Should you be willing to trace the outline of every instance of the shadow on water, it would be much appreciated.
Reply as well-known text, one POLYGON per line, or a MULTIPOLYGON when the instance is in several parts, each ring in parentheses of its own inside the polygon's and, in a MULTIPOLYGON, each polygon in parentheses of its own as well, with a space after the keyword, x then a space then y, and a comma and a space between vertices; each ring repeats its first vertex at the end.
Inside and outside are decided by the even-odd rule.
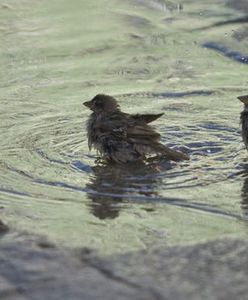
MULTIPOLYGON (((209 96, 215 93, 215 91, 211 90, 194 90, 190 91, 174 92, 145 92, 141 93, 140 94, 144 96, 149 96, 155 98, 181 98, 191 96, 209 96)), ((122 94, 120 95, 125 97, 128 96, 137 96, 139 93, 125 93, 127 94, 122 94)))
POLYGON ((197 29, 198 30, 202 30, 213 29, 215 27, 219 27, 229 25, 235 24, 239 24, 248 23, 248 16, 246 15, 247 16, 243 16, 233 19, 221 21, 205 26, 197 29))
POLYGON ((229 47, 224 46, 219 43, 213 42, 207 42, 203 44, 203 47, 209 49, 216 51, 229 58, 237 62, 245 64, 248 64, 248 56, 239 52, 228 48, 229 47))

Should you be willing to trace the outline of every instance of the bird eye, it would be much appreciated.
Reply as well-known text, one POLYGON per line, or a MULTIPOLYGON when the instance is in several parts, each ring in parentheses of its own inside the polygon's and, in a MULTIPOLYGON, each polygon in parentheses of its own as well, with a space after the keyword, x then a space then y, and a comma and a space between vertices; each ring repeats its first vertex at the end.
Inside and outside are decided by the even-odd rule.
POLYGON ((102 101, 97 99, 96 101, 95 99, 95 104, 94 102, 95 106, 100 107, 102 107, 102 103, 103 105, 102 101))

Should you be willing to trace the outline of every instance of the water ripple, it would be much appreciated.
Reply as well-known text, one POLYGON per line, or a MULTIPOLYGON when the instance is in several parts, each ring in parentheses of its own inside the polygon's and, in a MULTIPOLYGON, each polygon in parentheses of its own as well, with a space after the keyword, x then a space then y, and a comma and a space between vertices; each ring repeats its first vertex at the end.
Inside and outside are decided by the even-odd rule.
POLYGON ((207 42, 203 44, 203 47, 209 49, 214 50, 235 61, 244 64, 248 64, 248 56, 237 51, 230 49, 227 47, 215 42, 207 42))

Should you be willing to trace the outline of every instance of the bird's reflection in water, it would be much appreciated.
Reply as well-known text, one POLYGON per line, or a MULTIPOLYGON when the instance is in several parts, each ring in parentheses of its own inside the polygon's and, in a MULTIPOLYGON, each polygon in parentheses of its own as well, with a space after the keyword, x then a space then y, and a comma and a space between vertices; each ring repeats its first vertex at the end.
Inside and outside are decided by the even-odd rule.
POLYGON ((88 184, 86 185, 88 196, 91 201, 89 204, 91 213, 100 219, 113 219, 119 216, 120 209, 124 209, 125 205, 128 201, 128 199, 142 197, 158 197, 157 187, 161 182, 161 178, 160 173, 171 168, 171 164, 168 162, 162 164, 162 165, 155 161, 148 164, 142 163, 135 163, 123 165, 120 165, 97 161, 95 166, 93 168, 93 173, 88 184))

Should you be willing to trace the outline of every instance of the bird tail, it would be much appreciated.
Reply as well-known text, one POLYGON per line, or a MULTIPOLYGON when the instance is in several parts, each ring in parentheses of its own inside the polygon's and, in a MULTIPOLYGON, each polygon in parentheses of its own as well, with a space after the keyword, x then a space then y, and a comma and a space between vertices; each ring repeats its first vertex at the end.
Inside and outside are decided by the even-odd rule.
POLYGON ((160 153, 164 157, 169 160, 177 161, 188 160, 190 159, 188 155, 187 154, 177 150, 172 149, 167 146, 164 145, 160 143, 156 143, 155 148, 156 152, 160 153))

